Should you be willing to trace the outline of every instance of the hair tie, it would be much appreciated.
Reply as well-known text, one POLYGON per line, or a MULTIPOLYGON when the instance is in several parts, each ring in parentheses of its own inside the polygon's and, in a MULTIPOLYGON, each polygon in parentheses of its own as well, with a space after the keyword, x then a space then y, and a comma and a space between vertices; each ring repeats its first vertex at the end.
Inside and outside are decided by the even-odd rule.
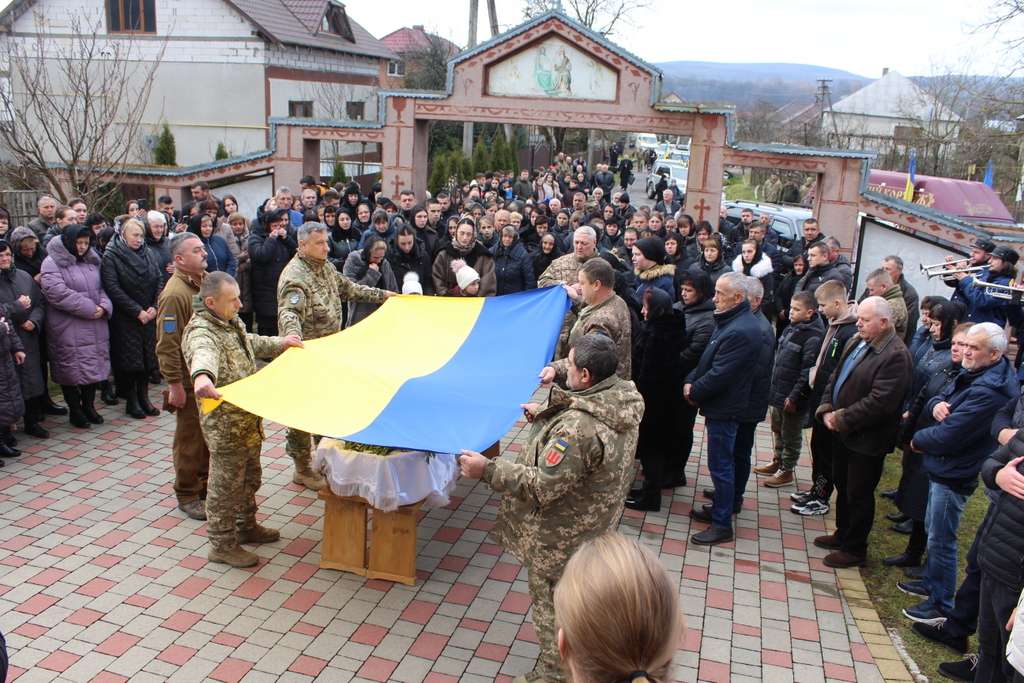
POLYGON ((637 678, 641 678, 648 679, 649 677, 647 672, 643 670, 638 670, 633 672, 629 675, 629 679, 631 682, 637 678))

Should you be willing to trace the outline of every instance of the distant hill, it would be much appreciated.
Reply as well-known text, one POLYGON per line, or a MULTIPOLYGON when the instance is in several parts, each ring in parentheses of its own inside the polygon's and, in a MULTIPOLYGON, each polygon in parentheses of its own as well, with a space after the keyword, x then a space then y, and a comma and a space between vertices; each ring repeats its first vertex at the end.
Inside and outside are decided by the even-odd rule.
POLYGON ((813 101, 817 87, 816 78, 831 78, 832 97, 834 102, 875 79, 832 68, 812 65, 781 63, 724 63, 689 61, 675 61, 655 64, 664 74, 663 95, 674 93, 687 102, 716 102, 731 103, 742 109, 752 108, 758 100, 765 99, 780 107, 793 100, 813 101))

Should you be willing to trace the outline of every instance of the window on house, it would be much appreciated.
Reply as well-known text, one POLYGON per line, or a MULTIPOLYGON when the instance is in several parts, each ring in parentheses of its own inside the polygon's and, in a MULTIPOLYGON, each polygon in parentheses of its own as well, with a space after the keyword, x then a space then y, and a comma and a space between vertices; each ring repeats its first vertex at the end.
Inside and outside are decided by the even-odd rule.
POLYGON ((355 37, 345 11, 344 7, 329 2, 321 26, 321 30, 336 35, 340 36, 350 42, 355 43, 355 37))
POLYGON ((107 0, 108 20, 108 33, 156 33, 156 23, 155 0, 107 0))
POLYGON ((288 116, 294 118, 313 118, 313 101, 289 101, 288 106, 288 116))
POLYGON ((388 62, 388 76, 405 76, 405 61, 395 61, 393 60, 388 62))
POLYGON ((349 120, 364 120, 365 102, 346 102, 346 115, 349 120))

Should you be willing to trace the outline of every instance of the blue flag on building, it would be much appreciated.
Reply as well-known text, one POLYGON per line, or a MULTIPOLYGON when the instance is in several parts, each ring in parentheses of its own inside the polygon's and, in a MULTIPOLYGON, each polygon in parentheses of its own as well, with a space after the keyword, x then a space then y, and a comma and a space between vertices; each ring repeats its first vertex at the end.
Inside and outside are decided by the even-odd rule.
POLYGON ((991 188, 993 187, 993 162, 989 161, 985 177, 983 182, 991 188))

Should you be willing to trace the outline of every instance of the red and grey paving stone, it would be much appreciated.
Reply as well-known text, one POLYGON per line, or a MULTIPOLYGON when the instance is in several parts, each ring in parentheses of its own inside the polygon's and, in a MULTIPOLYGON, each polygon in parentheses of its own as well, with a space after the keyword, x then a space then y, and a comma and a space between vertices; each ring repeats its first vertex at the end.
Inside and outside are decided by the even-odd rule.
MULTIPOLYGON (((416 587, 319 568, 324 503, 291 481, 291 462, 283 453, 284 427, 268 423, 263 457, 264 481, 259 497, 261 523, 281 529, 282 541, 254 548, 261 562, 247 571, 207 562, 205 526, 177 512, 171 488, 171 415, 129 421, 117 406, 101 408, 106 424, 87 430, 72 429, 65 421, 45 423, 54 435, 42 443, 15 432, 25 453, 0 470, 0 628, 7 637, 14 681, 92 683, 322 681, 474 682, 507 681, 532 669, 538 653, 524 568, 487 537, 497 511, 497 497, 478 482, 460 482, 449 506, 420 513, 416 587)), ((678 584, 688 626, 676 659, 676 680, 714 683, 884 681, 832 572, 810 540, 825 532, 822 517, 804 518, 789 513, 788 489, 767 489, 752 475, 734 542, 709 549, 688 544, 691 533, 704 527, 687 517, 695 494, 711 484, 702 447, 691 459, 686 475, 697 485, 666 492, 661 512, 625 511, 618 529, 656 550, 678 584)), ((503 457, 515 458, 527 434, 521 422, 502 441, 503 457)), ((770 459, 770 434, 765 424, 756 437, 759 461, 770 459)), ((805 482, 809 468, 805 458, 797 475, 805 482)))

